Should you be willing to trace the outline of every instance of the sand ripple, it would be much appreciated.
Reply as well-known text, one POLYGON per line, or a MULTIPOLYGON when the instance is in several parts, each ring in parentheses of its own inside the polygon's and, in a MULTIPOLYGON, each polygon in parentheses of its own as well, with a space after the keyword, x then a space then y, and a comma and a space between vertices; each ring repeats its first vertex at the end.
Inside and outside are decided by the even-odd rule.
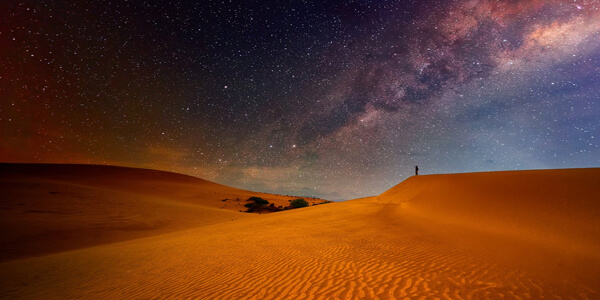
POLYGON ((245 220, 132 241, 26 260, 9 262, 0 265, 0 279, 3 283, 0 298, 46 299, 71 298, 100 299, 132 298, 141 299, 543 299, 594 299, 598 297, 597 290, 575 282, 553 281, 515 266, 502 265, 479 252, 464 248, 420 226, 408 216, 388 212, 393 210, 376 205, 350 203, 266 216, 260 220, 245 220), (332 217, 335 211, 354 213, 343 218, 332 217))

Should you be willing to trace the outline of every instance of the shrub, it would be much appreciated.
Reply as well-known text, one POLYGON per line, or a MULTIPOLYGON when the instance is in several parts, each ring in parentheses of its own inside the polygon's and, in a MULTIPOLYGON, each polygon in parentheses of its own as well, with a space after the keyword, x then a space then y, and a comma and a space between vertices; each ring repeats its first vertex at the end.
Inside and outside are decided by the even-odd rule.
POLYGON ((254 201, 256 204, 263 205, 269 204, 270 203, 266 200, 260 197, 253 196, 248 199, 248 201, 254 201))
POLYGON ((299 199, 292 200, 289 204, 295 208, 307 207, 310 204, 307 201, 302 198, 297 198, 299 199))
POLYGON ((265 208, 264 206, 270 203, 266 200, 262 198, 258 197, 251 197, 246 201, 253 201, 243 205, 249 209, 245 212, 259 212, 259 213, 264 210, 275 211, 273 210, 276 209, 272 204, 273 207, 265 208))

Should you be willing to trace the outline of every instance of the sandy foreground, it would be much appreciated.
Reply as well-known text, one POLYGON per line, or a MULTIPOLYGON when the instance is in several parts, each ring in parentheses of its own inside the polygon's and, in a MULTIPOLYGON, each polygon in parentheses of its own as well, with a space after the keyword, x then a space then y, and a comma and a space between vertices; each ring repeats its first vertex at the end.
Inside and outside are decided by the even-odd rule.
POLYGON ((379 196, 262 215, 241 213, 232 208, 223 208, 221 200, 241 191, 185 176, 138 169, 115 168, 110 175, 121 180, 107 179, 107 174, 72 176, 72 170, 51 180, 39 170, 27 173, 3 166, 0 187, 3 261, 0 265, 0 298, 9 299, 141 299, 441 299, 600 299, 600 169, 586 169, 498 172, 424 176, 412 177, 379 196), (58 197, 68 191, 72 197, 58 197), (153 182, 155 189, 148 188, 147 182, 153 182), (124 178, 119 172, 131 172, 124 178))

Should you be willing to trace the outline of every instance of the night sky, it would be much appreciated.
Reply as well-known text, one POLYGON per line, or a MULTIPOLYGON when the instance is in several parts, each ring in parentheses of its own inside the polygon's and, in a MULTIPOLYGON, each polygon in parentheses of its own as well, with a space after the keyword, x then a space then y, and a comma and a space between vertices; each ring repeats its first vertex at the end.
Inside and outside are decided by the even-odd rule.
POLYGON ((376 195, 414 174, 414 166, 419 164, 420 174, 552 168, 600 167, 600 0, 420 1, 10 1, 0 3, 0 162, 91 163, 151 168, 188 174, 234 187, 281 194, 317 196, 327 199, 346 199, 376 195))

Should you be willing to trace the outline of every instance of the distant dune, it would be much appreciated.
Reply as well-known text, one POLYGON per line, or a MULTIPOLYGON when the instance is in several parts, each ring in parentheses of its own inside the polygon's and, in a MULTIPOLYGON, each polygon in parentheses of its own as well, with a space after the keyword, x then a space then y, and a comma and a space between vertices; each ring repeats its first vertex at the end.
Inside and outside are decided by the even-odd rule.
MULTIPOLYGON (((600 299, 600 169, 572 169, 414 176, 379 196, 263 215, 244 214, 214 206, 212 200, 233 196, 229 188, 181 175, 128 169, 130 182, 107 178, 111 171, 94 179, 61 178, 57 181, 40 175, 39 171, 2 178, 2 216, 12 216, 14 222, 46 217, 50 220, 69 220, 71 227, 94 225, 88 230, 129 231, 110 227, 116 214, 112 209, 100 209, 81 215, 82 208, 72 202, 92 203, 94 207, 124 207, 124 226, 151 226, 153 220, 167 220, 174 228, 140 238, 109 239, 86 248, 0 263, 0 299, 42 299, 83 298, 92 299, 157 298, 248 299, 600 299), (25 206, 38 192, 44 194, 48 212, 26 212, 26 208, 15 209, 7 204, 25 206), (204 192, 188 190, 191 183, 211 187, 204 192), (14 185, 20 185, 19 194, 12 194, 14 185)), ((3 235, 13 230, 12 238, 16 241, 39 223, 21 223, 22 228, 6 228, 7 222, 2 220, 3 235)), ((79 239, 81 235, 64 235, 61 243, 79 239)))
MULTIPOLYGON (((238 211, 245 211, 246 200, 252 196, 258 196, 278 205, 289 205, 288 200, 294 197, 252 192, 229 187, 190 176, 162 171, 111 166, 50 164, 0 164, 0 261, 39 255, 116 242, 245 218, 253 216, 238 211)), ((306 198, 312 203, 321 201, 306 198)))

